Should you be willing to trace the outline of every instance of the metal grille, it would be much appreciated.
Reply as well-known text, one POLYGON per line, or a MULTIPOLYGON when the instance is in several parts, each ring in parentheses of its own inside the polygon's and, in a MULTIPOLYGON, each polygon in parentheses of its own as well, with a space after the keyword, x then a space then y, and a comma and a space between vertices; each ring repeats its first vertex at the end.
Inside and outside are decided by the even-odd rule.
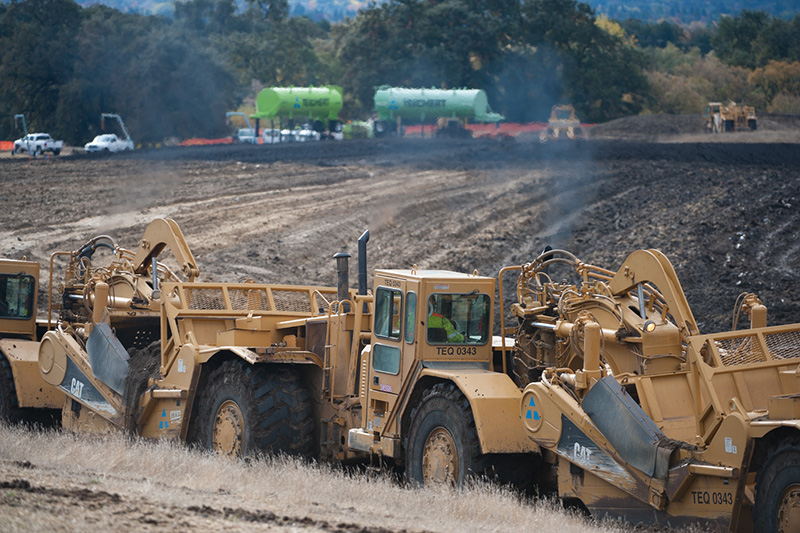
POLYGON ((302 292, 286 290, 272 290, 273 297, 277 311, 286 312, 294 312, 311 313, 311 304, 308 292, 302 292))
POLYGON ((329 301, 335 301, 336 291, 313 291, 316 296, 313 300, 319 309, 312 309, 312 293, 308 290, 273 289, 261 287, 247 288, 249 287, 228 287, 229 308, 226 303, 223 287, 185 287, 186 309, 200 311, 229 311, 294 312, 307 314, 326 313, 330 305, 329 301), (269 295, 270 291, 274 302, 274 308, 270 304, 269 295))
POLYGON ((366 405, 366 393, 368 381, 368 374, 369 370, 368 365, 369 358, 365 357, 361 362, 361 371, 359 387, 359 396, 361 399, 362 405, 366 405))
POLYGON ((765 339, 768 349, 773 359, 785 359, 800 358, 800 330, 789 331, 766 334, 765 339))
POLYGON ((270 311, 269 301, 265 290, 261 289, 256 289, 252 290, 246 289, 229 289, 229 296, 232 309, 238 311, 245 310, 270 311))
MULTIPOLYGON (((718 339, 714 341, 718 350, 724 366, 735 366, 767 361, 767 356, 763 351, 757 337, 752 335, 726 339, 718 339)), ((763 334, 771 360, 776 360, 800 358, 800 330, 770 333, 763 334)))
POLYGON ((226 310, 224 296, 221 288, 187 288, 185 292, 186 294, 188 310, 226 310))
POLYGON ((756 336, 745 336, 735 338, 715 340, 722 362, 724 366, 734 366, 767 361, 756 336))

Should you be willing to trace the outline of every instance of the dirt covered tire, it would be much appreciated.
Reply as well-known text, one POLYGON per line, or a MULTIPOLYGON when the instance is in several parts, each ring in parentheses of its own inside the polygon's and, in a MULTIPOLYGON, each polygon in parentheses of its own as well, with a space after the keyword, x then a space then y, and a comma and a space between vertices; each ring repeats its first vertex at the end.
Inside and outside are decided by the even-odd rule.
POLYGON ((439 383, 424 392, 418 407, 412 411, 409 432, 405 444, 406 478, 410 484, 421 486, 443 484, 461 487, 470 476, 481 473, 480 446, 470 405, 467 400, 453 383, 439 383))
POLYGON ((755 530, 766 532, 783 532, 796 531, 800 520, 800 438, 793 438, 778 445, 768 456, 756 479, 756 485, 755 504, 753 510, 755 530))
POLYGON ((236 360, 231 360, 212 371, 202 383, 189 431, 189 441, 205 449, 233 457, 241 457, 265 453, 283 453, 306 457, 310 457, 313 451, 313 425, 311 404, 308 392, 299 376, 293 369, 279 365, 252 365, 236 360))

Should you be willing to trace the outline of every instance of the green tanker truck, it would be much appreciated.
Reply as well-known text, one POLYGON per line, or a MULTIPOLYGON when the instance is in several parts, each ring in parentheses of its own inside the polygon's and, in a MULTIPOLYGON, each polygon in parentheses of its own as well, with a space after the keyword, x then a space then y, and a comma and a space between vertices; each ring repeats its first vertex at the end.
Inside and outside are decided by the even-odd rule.
POLYGON ((437 134, 470 135, 464 126, 468 121, 485 123, 498 122, 504 119, 502 115, 491 111, 485 91, 478 89, 427 89, 401 88, 382 86, 376 90, 374 98, 374 108, 378 116, 375 127, 377 135, 392 133, 402 131, 402 121, 406 120, 424 124, 436 121, 438 126, 437 134))
POLYGON ((283 128, 285 119, 289 130, 294 129, 294 124, 297 119, 306 119, 315 131, 325 136, 332 136, 340 130, 338 116, 342 106, 342 89, 338 86, 328 86, 324 87, 276 87, 266 88, 260 91, 256 99, 256 112, 249 117, 256 120, 256 130, 261 120, 270 120, 274 130, 276 118, 278 120, 279 128, 283 128))

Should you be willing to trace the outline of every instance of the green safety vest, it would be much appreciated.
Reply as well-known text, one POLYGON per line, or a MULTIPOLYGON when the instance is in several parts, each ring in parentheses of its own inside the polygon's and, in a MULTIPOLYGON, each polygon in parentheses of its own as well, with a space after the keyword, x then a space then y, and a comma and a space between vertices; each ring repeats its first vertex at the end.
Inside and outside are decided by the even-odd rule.
POLYGON ((462 334, 455 330, 450 320, 449 320, 440 314, 434 312, 429 317, 428 324, 428 328, 437 328, 444 329, 448 342, 464 342, 464 337, 462 334))

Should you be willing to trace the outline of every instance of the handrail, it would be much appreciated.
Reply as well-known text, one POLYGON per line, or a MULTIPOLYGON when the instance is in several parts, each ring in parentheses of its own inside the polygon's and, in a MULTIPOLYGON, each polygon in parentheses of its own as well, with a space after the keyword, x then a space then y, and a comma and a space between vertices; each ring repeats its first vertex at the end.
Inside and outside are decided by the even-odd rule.
POLYGON ((52 327, 52 303, 53 281, 54 261, 56 256, 65 255, 72 256, 72 252, 57 252, 52 252, 50 259, 49 286, 48 284, 48 316, 47 331, 50 331, 52 327))
POLYGON ((506 361, 506 353, 504 315, 503 280, 503 274, 507 271, 518 270, 522 270, 522 266, 517 265, 515 266, 510 266, 502 268, 498 274, 499 292, 499 303, 501 334, 501 343, 502 363, 503 373, 507 374, 508 371, 506 361))

